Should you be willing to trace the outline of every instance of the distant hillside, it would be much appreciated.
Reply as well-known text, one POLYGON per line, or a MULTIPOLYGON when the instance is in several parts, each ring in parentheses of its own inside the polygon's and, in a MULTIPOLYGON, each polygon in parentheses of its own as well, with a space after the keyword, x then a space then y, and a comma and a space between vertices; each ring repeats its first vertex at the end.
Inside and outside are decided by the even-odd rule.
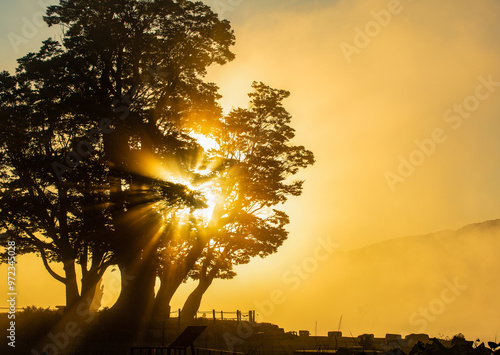
MULTIPOLYGON (((335 330, 341 314, 343 318, 343 331, 351 331, 355 334, 375 333, 381 336, 388 332, 409 334, 423 332, 436 336, 440 334, 450 336, 462 332, 468 337, 489 337, 494 341, 495 334, 500 332, 500 236, 500 219, 490 221, 468 225, 455 231, 443 231, 425 235, 405 237, 389 240, 351 251, 334 253, 306 282, 304 290, 292 300, 300 307, 300 300, 309 299, 315 300, 311 312, 324 325, 327 320, 330 330, 335 330), (329 304, 326 308, 317 305, 329 304)), ((316 321, 312 318, 306 321, 311 323, 316 321)))
POLYGON ((484 237, 488 236, 494 238, 500 238, 500 219, 493 220, 477 223, 467 225, 455 231, 451 230, 446 230, 423 235, 409 236, 392 239, 366 246, 349 252, 354 253, 362 250, 374 248, 390 248, 398 246, 408 246, 412 243, 424 245, 422 244, 436 242, 440 243, 445 242, 454 242, 458 241, 462 238, 469 239, 473 234, 479 237, 484 237))

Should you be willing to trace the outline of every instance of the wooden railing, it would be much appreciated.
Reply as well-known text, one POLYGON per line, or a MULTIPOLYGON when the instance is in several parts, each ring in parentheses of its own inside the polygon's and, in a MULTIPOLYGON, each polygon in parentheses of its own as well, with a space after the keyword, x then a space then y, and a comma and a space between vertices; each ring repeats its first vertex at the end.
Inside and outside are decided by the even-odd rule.
MULTIPOLYGON (((135 347, 131 349, 130 355, 185 355, 188 353, 187 349, 182 348, 174 349, 166 347, 135 347)), ((215 349, 199 348, 195 348, 195 355, 245 355, 244 353, 231 351, 221 350, 215 349)))
POLYGON ((244 353, 232 351, 228 351, 212 349, 200 348, 195 348, 195 351, 196 355, 245 355, 244 353))
MULTIPOLYGON (((245 313, 239 310, 233 311, 220 311, 213 310, 209 311, 197 311, 197 318, 203 318, 215 320, 229 320, 244 321, 255 322, 255 310, 251 310, 245 313)), ((171 318, 177 318, 182 319, 182 313, 180 309, 176 311, 171 311, 171 318)))

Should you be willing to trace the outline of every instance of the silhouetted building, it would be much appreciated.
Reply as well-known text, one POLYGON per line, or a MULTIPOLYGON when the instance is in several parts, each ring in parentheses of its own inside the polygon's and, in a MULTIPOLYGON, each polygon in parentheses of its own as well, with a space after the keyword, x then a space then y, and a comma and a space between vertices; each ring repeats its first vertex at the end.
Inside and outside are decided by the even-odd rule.
POLYGON ((364 349, 372 349, 374 346, 374 334, 363 334, 358 337, 360 346, 364 349))
POLYGON ((385 338, 387 343, 398 342, 400 342, 402 340, 402 336, 399 334, 386 334, 385 338))
POLYGON ((330 338, 334 338, 338 339, 342 338, 342 332, 340 331, 332 331, 328 332, 328 334, 329 339, 330 338))
POLYGON ((308 337, 310 334, 311 333, 307 330, 299 330, 299 336, 304 337, 308 337))

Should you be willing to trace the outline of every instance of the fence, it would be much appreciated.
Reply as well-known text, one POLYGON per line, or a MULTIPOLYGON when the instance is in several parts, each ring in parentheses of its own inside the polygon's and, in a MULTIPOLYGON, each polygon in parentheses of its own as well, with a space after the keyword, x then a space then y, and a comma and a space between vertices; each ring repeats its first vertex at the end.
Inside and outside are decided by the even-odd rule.
POLYGON ((131 355, 183 355, 187 354, 186 349, 171 349, 167 347, 133 347, 135 348, 131 348, 131 355))
MULTIPOLYGON (((229 320, 242 321, 255 322, 255 310, 251 310, 245 313, 239 310, 233 312, 229 311, 220 311, 212 310, 210 311, 198 311, 196 317, 200 319, 212 319, 213 321, 218 320, 229 320)), ((182 319, 182 313, 180 309, 176 311, 171 311, 171 318, 177 318, 182 319)))
POLYGON ((229 351, 210 349, 200 348, 196 348, 195 350, 195 354, 198 355, 244 355, 246 354, 239 352, 229 351))
MULTIPOLYGON (((180 349, 173 349, 166 347, 136 347, 131 349, 131 355, 187 355, 188 352, 184 348, 180 349)), ((213 349, 199 348, 195 348, 193 355, 245 355, 244 353, 229 351, 213 349)))

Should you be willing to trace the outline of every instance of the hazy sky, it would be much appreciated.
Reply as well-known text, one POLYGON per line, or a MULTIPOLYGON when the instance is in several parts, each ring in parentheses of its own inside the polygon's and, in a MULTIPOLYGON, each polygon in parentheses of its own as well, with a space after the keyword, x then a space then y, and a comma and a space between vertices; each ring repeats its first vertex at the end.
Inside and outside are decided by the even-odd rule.
MULTIPOLYGON (((232 63, 210 71, 209 78, 220 85, 225 109, 246 105, 250 83, 256 79, 277 88, 289 90, 292 94, 285 104, 293 116, 293 126, 297 129, 296 142, 315 152, 317 163, 300 175, 306 180, 304 195, 289 201, 285 207, 291 218, 289 239, 277 254, 265 260, 256 260, 242 269, 235 281, 216 281, 204 300, 202 307, 250 309, 267 297, 285 273, 309 258, 329 238, 345 251, 399 236, 423 234, 500 217, 500 141, 498 137, 500 130, 500 2, 493 0, 440 0, 341 1, 301 0, 288 1, 242 0, 205 0, 231 21, 236 34, 235 59, 232 63), (228 291, 235 299, 220 302, 220 293, 228 291)), ((16 59, 28 51, 37 49, 41 40, 49 36, 51 31, 35 24, 27 39, 12 47, 8 33, 23 34, 40 8, 35 1, 2 2, 1 32, 2 68, 13 70, 16 59)), ((265 319, 285 327, 296 326, 292 313, 296 306, 286 302, 276 305, 276 312, 265 319)), ((40 296, 44 305, 63 304, 63 291, 59 286, 56 299, 51 292, 40 296)), ((319 333, 336 329, 338 321, 320 318, 319 333)), ((304 301, 303 308, 321 318, 318 306, 304 301)), ((327 264, 318 263, 318 271, 336 274, 350 271, 320 269, 327 264)), ((379 335, 385 334, 382 323, 373 331, 379 335)), ((313 331, 314 324, 309 320, 302 327, 313 331)), ((20 300, 26 297, 26 305, 35 302, 22 294, 20 300)))

